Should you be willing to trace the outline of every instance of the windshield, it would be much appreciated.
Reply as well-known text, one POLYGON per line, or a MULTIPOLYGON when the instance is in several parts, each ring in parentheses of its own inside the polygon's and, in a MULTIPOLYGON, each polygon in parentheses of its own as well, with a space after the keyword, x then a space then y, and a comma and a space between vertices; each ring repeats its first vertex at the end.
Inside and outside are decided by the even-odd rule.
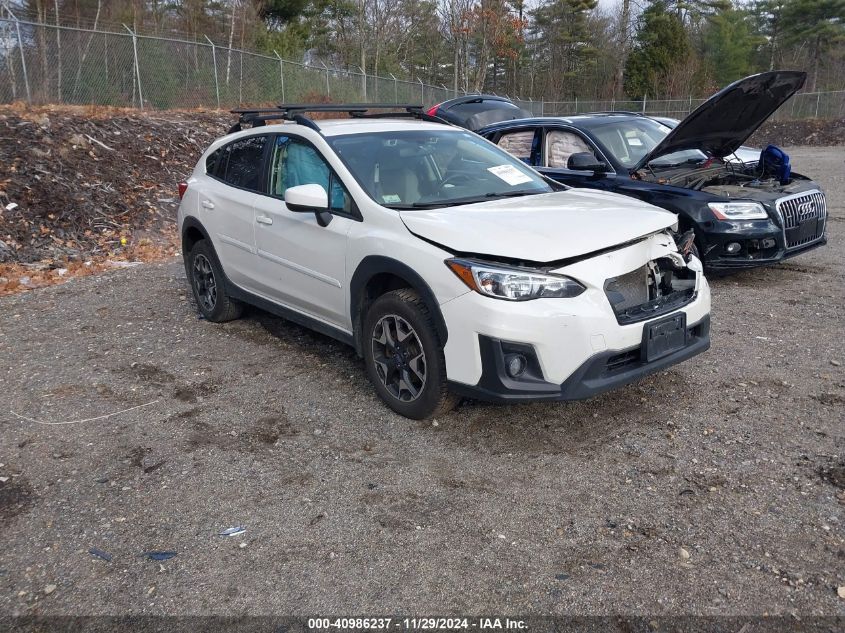
POLYGON ((471 203, 489 199, 552 192, 552 186, 538 174, 518 160, 472 133, 449 129, 439 130, 410 130, 342 135, 326 139, 369 197, 384 206, 397 209, 420 209, 471 203))
MULTIPOLYGON (((592 127, 591 131, 608 152, 614 156, 619 163, 628 168, 632 168, 667 136, 671 128, 652 119, 640 118, 632 118, 619 121, 610 122, 592 127)), ((703 152, 694 149, 675 152, 662 156, 650 162, 651 166, 664 166, 705 161, 708 157, 703 152)))

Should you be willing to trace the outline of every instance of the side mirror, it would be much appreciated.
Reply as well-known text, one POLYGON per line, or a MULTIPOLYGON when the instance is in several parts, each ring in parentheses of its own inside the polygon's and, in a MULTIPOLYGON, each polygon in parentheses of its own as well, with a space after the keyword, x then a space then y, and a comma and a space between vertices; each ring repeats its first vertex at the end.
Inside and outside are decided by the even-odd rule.
POLYGON ((591 171, 603 173, 607 171, 607 165, 603 162, 599 161, 591 152, 578 152, 569 156, 567 163, 567 168, 571 170, 587 171, 591 171))
POLYGON ((322 226, 327 226, 333 217, 329 211, 328 195, 325 189, 319 184, 307 184, 287 188, 284 195, 285 204, 290 211, 300 213, 314 213, 318 223, 322 226))

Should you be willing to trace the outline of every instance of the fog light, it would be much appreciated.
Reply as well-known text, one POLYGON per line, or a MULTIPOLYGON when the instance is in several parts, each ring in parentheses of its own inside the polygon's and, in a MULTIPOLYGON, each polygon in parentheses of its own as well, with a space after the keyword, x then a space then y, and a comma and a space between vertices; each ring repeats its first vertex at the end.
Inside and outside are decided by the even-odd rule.
POLYGON ((775 240, 771 238, 767 238, 763 240, 762 239, 761 245, 762 243, 762 248, 766 249, 771 248, 775 246, 775 240))
POLYGON ((505 368, 508 375, 512 378, 517 378, 523 374, 527 367, 527 359, 521 354, 509 354, 505 356, 505 368))
POLYGON ((741 244, 737 242, 730 242, 725 245, 725 251, 729 254, 735 254, 740 252, 741 248, 741 244))

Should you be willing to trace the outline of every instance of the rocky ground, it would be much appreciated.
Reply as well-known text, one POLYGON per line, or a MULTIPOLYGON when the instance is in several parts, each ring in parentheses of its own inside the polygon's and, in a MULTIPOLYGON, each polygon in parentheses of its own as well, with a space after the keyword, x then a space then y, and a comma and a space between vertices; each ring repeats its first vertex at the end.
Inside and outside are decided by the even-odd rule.
POLYGON ((845 348, 842 325, 845 291, 841 246, 845 237, 845 174, 842 148, 790 148, 796 170, 815 176, 828 190, 830 245, 780 265, 713 281, 713 347, 707 354, 621 390, 580 403, 497 406, 469 403, 439 420, 420 423, 398 417, 381 405, 367 381, 360 361, 348 347, 258 311, 224 326, 197 320, 178 261, 150 264, 0 298, 0 614, 491 614, 790 615, 796 617, 843 615, 845 587, 845 348), (150 551, 176 552, 169 560, 149 560, 150 551), (224 538, 219 531, 236 525, 246 532, 224 538))

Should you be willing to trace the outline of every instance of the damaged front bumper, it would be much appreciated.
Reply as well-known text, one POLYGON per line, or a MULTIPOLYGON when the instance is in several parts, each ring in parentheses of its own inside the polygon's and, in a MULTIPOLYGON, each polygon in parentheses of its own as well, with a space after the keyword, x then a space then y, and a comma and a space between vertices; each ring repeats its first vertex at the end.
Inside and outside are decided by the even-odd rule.
POLYGON ((680 269, 668 276, 669 267, 655 272, 652 268, 667 260, 684 263, 668 235, 663 234, 553 271, 571 276, 587 287, 585 293, 571 299, 543 299, 521 302, 499 301, 470 292, 440 305, 449 327, 449 338, 444 348, 450 389, 465 396, 492 401, 563 400, 586 398, 633 381, 697 355, 709 348, 710 291, 699 261, 692 256, 687 276, 680 269), (667 301, 653 301, 654 283, 668 284, 671 277, 679 291, 665 296, 667 301), (633 278, 634 273, 651 270, 640 282, 633 278))

